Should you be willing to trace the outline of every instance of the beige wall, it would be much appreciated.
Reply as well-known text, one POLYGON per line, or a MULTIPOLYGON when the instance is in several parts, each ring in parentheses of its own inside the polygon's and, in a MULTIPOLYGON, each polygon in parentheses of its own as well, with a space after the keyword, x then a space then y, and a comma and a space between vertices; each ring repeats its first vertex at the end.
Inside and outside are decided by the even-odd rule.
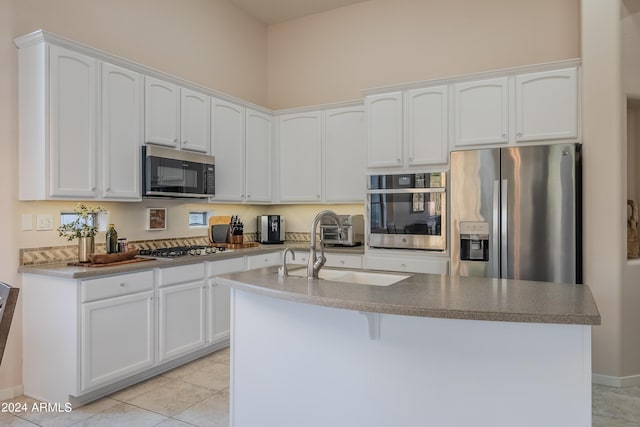
POLYGON ((266 26, 252 18, 226 0, 18 0, 14 0, 15 7, 13 36, 23 35, 38 29, 43 29, 185 79, 264 106, 267 102, 266 91, 266 26))
POLYGON ((276 109, 319 104, 361 98, 362 89, 516 66, 579 57, 579 0, 486 0, 480 1, 458 0, 371 0, 339 9, 272 26, 268 30, 269 50, 269 106, 276 109))
MULTIPOLYGON (((622 140, 622 159, 626 158, 628 162, 620 162, 626 167, 623 179, 623 198, 621 202, 625 207, 627 198, 640 202, 640 140, 640 49, 640 0, 622 0, 621 38, 622 42, 622 50, 623 124, 622 128, 627 131, 622 140), (626 109, 627 97, 633 98, 633 109, 626 109)), ((637 332, 637 325, 640 325, 640 259, 622 263, 621 340, 621 368, 622 376, 640 374, 640 337, 637 332)), ((626 229, 623 238, 624 250, 626 254, 626 229)), ((623 211, 626 216, 627 212, 626 206, 623 211)))

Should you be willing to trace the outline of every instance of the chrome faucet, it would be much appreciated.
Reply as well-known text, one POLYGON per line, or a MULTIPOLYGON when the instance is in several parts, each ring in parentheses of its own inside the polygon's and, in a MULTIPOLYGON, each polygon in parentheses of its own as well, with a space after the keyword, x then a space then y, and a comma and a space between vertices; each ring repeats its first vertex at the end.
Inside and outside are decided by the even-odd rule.
POLYGON ((307 275, 308 279, 318 278, 319 271, 322 268, 326 261, 324 254, 324 244, 321 239, 320 245, 321 249, 321 253, 319 257, 317 257, 316 250, 316 230, 322 218, 327 216, 333 219, 338 226, 338 234, 341 235, 343 231, 340 217, 334 212, 330 210, 323 210, 317 214, 313 221, 311 226, 310 247, 310 254, 308 262, 307 275))
POLYGON ((291 248, 287 248, 283 250, 282 261, 282 265, 279 267, 278 272, 279 277, 287 277, 288 275, 288 270, 286 260, 287 253, 291 253, 292 257, 292 260, 295 260, 295 254, 291 248))

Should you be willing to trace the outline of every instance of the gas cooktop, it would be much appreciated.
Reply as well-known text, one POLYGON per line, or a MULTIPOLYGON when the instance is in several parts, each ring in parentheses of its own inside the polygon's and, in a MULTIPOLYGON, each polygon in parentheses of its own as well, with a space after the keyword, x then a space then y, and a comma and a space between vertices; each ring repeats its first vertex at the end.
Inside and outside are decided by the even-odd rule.
POLYGON ((138 252, 140 256, 148 257, 171 258, 175 258, 185 256, 197 256, 208 255, 223 252, 230 252, 225 247, 215 246, 194 245, 190 246, 180 246, 151 249, 142 249, 138 252))

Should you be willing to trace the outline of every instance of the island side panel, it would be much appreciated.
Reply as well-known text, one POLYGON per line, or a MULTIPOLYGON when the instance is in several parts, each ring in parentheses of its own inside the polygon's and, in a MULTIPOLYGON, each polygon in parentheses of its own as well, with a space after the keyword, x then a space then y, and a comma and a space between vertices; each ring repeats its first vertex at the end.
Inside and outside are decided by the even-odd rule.
POLYGON ((22 274, 22 291, 20 296, 22 300, 23 366, 23 395, 39 400, 64 404, 69 401, 69 395, 77 393, 79 372, 77 367, 79 358, 78 351, 78 287, 76 281, 38 275, 22 274))
POLYGON ((556 425, 591 426, 591 353, 590 326, 456 320, 381 314, 381 332, 379 340, 370 340, 367 317, 358 312, 280 300, 234 289, 232 293, 231 384, 230 420, 233 427, 264 425, 292 426, 363 425, 371 426, 408 425, 458 425, 527 426, 556 425))

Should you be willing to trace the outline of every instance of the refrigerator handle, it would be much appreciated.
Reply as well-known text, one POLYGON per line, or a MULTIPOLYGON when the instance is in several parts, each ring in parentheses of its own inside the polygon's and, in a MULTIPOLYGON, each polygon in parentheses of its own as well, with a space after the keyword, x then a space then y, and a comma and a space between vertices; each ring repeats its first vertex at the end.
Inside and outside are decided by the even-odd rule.
POLYGON ((508 203, 508 179, 502 179, 501 196, 501 245, 501 278, 508 278, 508 203))
POLYGON ((492 240, 492 244, 491 251, 493 252, 490 256, 492 267, 492 272, 490 277, 500 277, 500 260, 499 256, 500 250, 499 224, 500 212, 500 184, 499 180, 494 180, 493 189, 493 209, 492 240))

